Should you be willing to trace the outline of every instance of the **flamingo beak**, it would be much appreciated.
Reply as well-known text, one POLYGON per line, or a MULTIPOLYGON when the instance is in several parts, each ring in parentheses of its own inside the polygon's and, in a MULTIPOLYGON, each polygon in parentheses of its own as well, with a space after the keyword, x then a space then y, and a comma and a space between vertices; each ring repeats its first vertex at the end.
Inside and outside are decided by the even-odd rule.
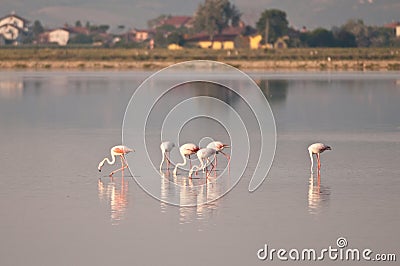
POLYGON ((223 147, 226 148, 230 148, 230 145, 226 144, 223 144, 223 147))

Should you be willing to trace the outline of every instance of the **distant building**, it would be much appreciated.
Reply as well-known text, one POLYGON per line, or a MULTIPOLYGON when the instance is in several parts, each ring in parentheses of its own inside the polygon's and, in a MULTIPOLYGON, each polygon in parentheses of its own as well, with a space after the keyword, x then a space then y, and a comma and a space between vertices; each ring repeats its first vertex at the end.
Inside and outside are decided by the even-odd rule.
POLYGON ((66 46, 70 38, 70 32, 68 29, 62 28, 56 28, 58 29, 49 30, 39 35, 39 37, 38 42, 42 44, 57 44, 61 46, 66 46))
POLYGON ((13 13, 11 14, 0 18, 0 34, 4 39, 5 43, 17 44, 21 42, 27 34, 28 33, 28 29, 29 21, 13 13))
POLYGON ((53 30, 52 30, 48 32, 48 37, 47 42, 50 43, 57 43, 58 45, 63 46, 67 45, 68 42, 70 37, 70 33, 68 30, 61 28, 53 30))
POLYGON ((257 49, 261 48, 261 44, 262 36, 259 34, 253 36, 249 36, 249 43, 250 49, 257 49))
POLYGON ((161 21, 157 26, 168 25, 174 26, 176 28, 186 27, 187 28, 192 28, 193 26, 193 18, 189 16, 171 16, 161 21))
POLYGON ((140 29, 135 29, 131 32, 135 34, 135 41, 140 42, 147 41, 154 38, 156 32, 154 31, 156 30, 150 30, 144 29, 146 30, 140 29))
POLYGON ((387 28, 392 29, 394 34, 395 34, 395 36, 399 38, 400 36, 400 22, 393 22, 391 23, 385 24, 384 27, 387 28))
POLYGON ((13 13, 11 14, 0 18, 0 26, 7 25, 12 25, 18 28, 22 31, 26 32, 28 31, 28 27, 29 21, 13 13))
POLYGON ((177 44, 171 43, 173 44, 169 44, 167 48, 170 50, 182 50, 183 48, 183 47, 177 44))
POLYGON ((240 36, 243 30, 243 27, 230 27, 224 30, 223 30, 221 34, 216 34, 214 37, 213 43, 210 39, 208 34, 204 32, 191 36, 185 39, 185 42, 194 44, 201 48, 211 48, 217 50, 223 49, 228 50, 235 49, 235 44, 236 38, 240 36))

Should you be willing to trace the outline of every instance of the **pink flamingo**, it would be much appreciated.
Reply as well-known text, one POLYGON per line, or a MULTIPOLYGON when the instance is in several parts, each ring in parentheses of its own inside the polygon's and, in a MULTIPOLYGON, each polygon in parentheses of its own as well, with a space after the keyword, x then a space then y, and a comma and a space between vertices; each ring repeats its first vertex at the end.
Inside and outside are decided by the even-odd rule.
POLYGON ((309 146, 308 149, 311 161, 311 173, 313 173, 313 154, 315 154, 317 155, 318 171, 320 171, 321 166, 320 157, 320 153, 324 152, 326 150, 331 150, 331 147, 322 143, 314 143, 309 146))
POLYGON ((115 156, 120 156, 121 160, 122 167, 121 168, 114 171, 109 174, 110 177, 115 173, 124 169, 128 167, 124 156, 129 153, 133 151, 135 151, 123 145, 118 145, 111 148, 111 156, 112 160, 111 161, 106 157, 99 163, 98 168, 99 172, 101 172, 101 169, 106 161, 107 161, 108 164, 113 165, 115 162, 115 156))
POLYGON ((161 169, 164 162, 165 159, 167 162, 167 171, 169 168, 170 163, 171 163, 169 158, 170 152, 175 146, 174 142, 166 141, 161 143, 160 147, 162 154, 162 160, 160 166, 160 172, 162 172, 162 170, 161 169))
MULTIPOLYGON (((190 169, 189 173, 189 177, 190 179, 192 175, 194 170, 196 170, 196 174, 198 170, 203 170, 203 173, 207 172, 206 171, 207 164, 209 163, 213 164, 210 161, 210 157, 215 156, 217 152, 217 150, 212 148, 204 148, 197 151, 197 156, 200 162, 200 165, 195 165, 190 169), (206 160, 206 163, 204 163, 204 160, 206 160)), ((209 170, 212 171, 212 170, 213 169, 209 170)))
MULTIPOLYGON (((176 164, 174 169, 173 174, 176 175, 177 173, 177 169, 179 166, 183 166, 186 165, 186 155, 190 160, 190 156, 194 154, 199 151, 200 148, 196 145, 192 143, 185 143, 187 144, 183 144, 179 149, 181 155, 183 159, 183 162, 181 163, 176 164)), ((190 162, 190 169, 191 167, 191 161, 188 162, 190 162)))
MULTIPOLYGON (((220 153, 224 155, 227 159, 229 164, 230 160, 230 156, 222 151, 225 148, 229 148, 231 147, 227 144, 223 144, 222 142, 218 141, 213 141, 207 145, 207 148, 211 148, 216 150, 216 154, 220 153)), ((215 168, 217 165, 217 158, 215 155, 215 168)))

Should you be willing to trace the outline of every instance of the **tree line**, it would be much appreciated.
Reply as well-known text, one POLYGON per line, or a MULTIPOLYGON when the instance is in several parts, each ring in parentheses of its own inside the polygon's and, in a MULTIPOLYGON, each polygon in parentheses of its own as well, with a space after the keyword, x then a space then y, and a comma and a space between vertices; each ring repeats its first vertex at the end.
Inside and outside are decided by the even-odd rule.
MULTIPOLYGON (((254 26, 248 25, 243 28, 241 35, 246 36, 260 34, 262 38, 261 44, 273 44, 280 38, 284 37, 288 47, 302 48, 303 47, 381 47, 400 46, 400 38, 396 38, 394 31, 395 30, 381 26, 371 26, 367 25, 361 20, 353 19, 340 26, 336 26, 330 29, 326 29, 321 27, 311 30, 305 28, 299 29, 290 26, 286 12, 278 9, 265 9, 262 13, 254 26)), ((226 29, 230 27, 236 27, 240 24, 242 14, 238 8, 228 0, 206 0, 199 5, 193 17, 193 23, 192 27, 183 27, 177 28, 171 25, 167 25, 159 23, 172 16, 164 14, 148 21, 148 27, 154 29, 154 36, 152 37, 157 47, 165 47, 169 44, 173 43, 181 45, 188 45, 185 41, 187 37, 202 32, 207 34, 211 42, 226 29)), ((109 25, 92 25, 87 21, 85 26, 79 21, 77 21, 74 26, 88 28, 88 34, 79 34, 74 36, 69 43, 82 44, 86 44, 101 40, 100 35, 109 31, 109 25)), ((37 36, 45 30, 39 21, 35 21, 32 27, 32 33, 27 40, 28 44, 37 36)), ((123 37, 118 45, 123 46, 140 47, 147 44, 133 42, 127 38, 123 37)), ((119 24, 118 29, 122 31, 126 27, 119 24)))
MULTIPOLYGON (((393 29, 382 27, 384 26, 366 26, 362 20, 349 20, 343 25, 334 27, 330 30, 320 27, 310 31, 305 28, 297 29, 290 27, 286 12, 278 9, 266 9, 261 14, 254 28, 251 26, 247 26, 243 33, 246 34, 252 34, 256 33, 262 35, 262 44, 271 43, 275 42, 280 38, 287 36, 288 47, 377 47, 400 46, 400 40, 396 37, 393 29)), ((231 4, 228 0, 205 0, 204 4, 200 4, 195 14, 195 28, 199 31, 206 31, 209 35, 211 41, 216 33, 221 33, 223 29, 232 26, 237 26, 242 14, 235 5, 231 4)))

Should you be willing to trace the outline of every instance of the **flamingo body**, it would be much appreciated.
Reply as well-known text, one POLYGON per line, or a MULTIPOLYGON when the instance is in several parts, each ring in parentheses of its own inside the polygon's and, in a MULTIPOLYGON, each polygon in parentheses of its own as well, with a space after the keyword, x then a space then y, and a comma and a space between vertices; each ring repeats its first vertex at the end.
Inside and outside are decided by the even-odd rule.
POLYGON ((167 159, 167 170, 169 167, 170 161, 169 156, 170 152, 175 146, 174 142, 166 141, 161 143, 160 147, 162 154, 162 160, 160 166, 160 171, 161 173, 161 169, 165 159, 166 161, 167 159))
POLYGON ((331 147, 325 144, 321 143, 314 143, 309 146, 308 149, 311 161, 311 173, 313 173, 313 154, 315 154, 317 155, 318 169, 319 171, 321 166, 320 161, 320 154, 326 150, 331 150, 331 147))
POLYGON ((183 166, 186 165, 186 157, 189 157, 190 160, 190 156, 194 154, 199 151, 200 148, 196 145, 192 143, 187 143, 180 146, 179 150, 181 155, 183 159, 183 162, 181 163, 176 164, 174 170, 174 175, 178 174, 177 173, 177 169, 179 166, 183 166))
POLYGON ((212 148, 203 148, 196 152, 198 158, 200 162, 200 165, 196 165, 191 168, 189 173, 189 177, 191 177, 193 173, 194 170, 198 171, 199 170, 203 170, 204 173, 205 171, 205 169, 210 160, 209 158, 216 155, 217 151, 216 149, 212 148), (203 162, 206 160, 206 163, 203 162))
POLYGON ((221 152, 224 148, 229 148, 230 146, 219 141, 214 141, 210 143, 207 146, 207 148, 212 148, 216 150, 217 152, 221 152))
MULTIPOLYGON (((213 141, 207 145, 207 148, 211 148, 216 150, 216 154, 220 153, 224 155, 227 159, 229 163, 230 160, 230 156, 222 151, 225 148, 229 148, 231 147, 227 144, 223 144, 222 142, 218 141, 213 141)), ((217 160, 217 157, 215 157, 215 160, 217 160)), ((217 164, 217 161, 216 162, 217 164)))

